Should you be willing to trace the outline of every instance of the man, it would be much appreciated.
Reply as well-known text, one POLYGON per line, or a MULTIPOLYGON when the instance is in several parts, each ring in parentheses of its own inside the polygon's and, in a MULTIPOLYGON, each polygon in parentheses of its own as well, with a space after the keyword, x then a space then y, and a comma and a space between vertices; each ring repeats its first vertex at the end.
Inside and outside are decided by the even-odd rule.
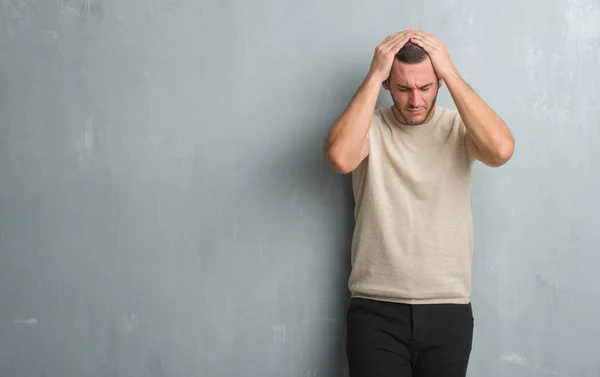
POLYGON ((444 45, 428 32, 407 30, 389 36, 377 47, 367 76, 347 108, 332 127, 323 148, 330 166, 338 173, 351 173, 355 199, 355 228, 352 243, 352 270, 349 281, 352 298, 347 314, 347 355, 351 377, 465 377, 471 350, 474 322, 470 299, 473 232, 470 202, 472 166, 476 160, 494 168, 505 164, 513 154, 514 139, 503 120, 481 99, 458 74, 444 45), (444 82, 458 110, 445 109, 436 104, 437 93, 444 82), (375 108, 381 85, 392 94, 393 106, 375 108))

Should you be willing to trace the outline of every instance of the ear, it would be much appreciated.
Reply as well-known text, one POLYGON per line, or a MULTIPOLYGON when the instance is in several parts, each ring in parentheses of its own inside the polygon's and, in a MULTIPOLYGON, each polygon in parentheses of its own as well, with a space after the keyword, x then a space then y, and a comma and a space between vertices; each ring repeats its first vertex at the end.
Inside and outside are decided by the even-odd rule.
POLYGON ((389 90, 390 88, 389 82, 390 78, 388 77, 382 84, 384 89, 389 90))
POLYGON ((441 79, 438 79, 438 88, 441 88, 443 85, 443 79, 439 78, 441 79))

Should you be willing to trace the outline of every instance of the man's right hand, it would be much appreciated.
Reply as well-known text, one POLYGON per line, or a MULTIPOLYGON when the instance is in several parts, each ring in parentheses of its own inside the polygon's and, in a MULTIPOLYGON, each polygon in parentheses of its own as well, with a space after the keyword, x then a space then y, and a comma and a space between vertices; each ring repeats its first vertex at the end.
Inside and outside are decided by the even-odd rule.
POLYGON ((368 138, 368 134, 382 83, 388 79, 396 54, 410 39, 414 35, 411 29, 388 36, 381 44, 376 47, 370 70, 368 75, 347 107, 332 127, 324 144, 324 152, 329 163, 333 170, 339 173, 344 174, 354 171, 359 165, 370 153, 370 142, 368 138))
POLYGON ((377 80, 382 83, 388 79, 395 56, 398 52, 411 38, 414 30, 410 29, 390 35, 380 44, 376 47, 373 59, 370 68, 369 75, 373 77, 377 80))

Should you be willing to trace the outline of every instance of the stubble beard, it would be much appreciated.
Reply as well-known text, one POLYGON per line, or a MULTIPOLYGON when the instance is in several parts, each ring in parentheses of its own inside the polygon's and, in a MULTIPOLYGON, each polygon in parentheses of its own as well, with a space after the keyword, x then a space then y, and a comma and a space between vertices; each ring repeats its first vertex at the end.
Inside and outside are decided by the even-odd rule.
MULTIPOLYGON (((390 92, 395 108, 397 112, 402 118, 404 120, 405 124, 413 126, 420 125, 424 123, 428 120, 431 113, 434 109, 436 104, 439 88, 436 92, 436 94, 425 115, 422 119, 418 120, 411 120, 404 116, 404 110, 401 105, 394 97, 390 90, 390 92)), ((408 109, 405 110, 408 111, 408 109)))

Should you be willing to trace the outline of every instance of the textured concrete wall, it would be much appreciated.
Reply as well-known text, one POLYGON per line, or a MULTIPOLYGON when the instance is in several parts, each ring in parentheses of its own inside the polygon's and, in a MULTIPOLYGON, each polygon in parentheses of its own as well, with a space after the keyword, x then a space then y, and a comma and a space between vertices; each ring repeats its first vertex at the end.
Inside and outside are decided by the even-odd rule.
MULTIPOLYGON (((473 288, 476 329, 470 375, 496 377, 599 376, 600 334, 597 273, 599 263, 599 174, 600 3, 583 0, 397 2, 389 0, 363 2, 199 1, 159 0, 3 0, 0 9, 0 377, 154 376, 302 376, 345 376, 344 333, 352 204, 348 178, 332 174, 321 155, 322 140, 365 76, 375 46, 390 33, 407 28, 425 28, 445 42, 459 71, 478 93, 504 117, 516 136, 516 152, 510 163, 499 169, 475 167, 473 202, 476 236, 473 288)), ((439 103, 454 107, 445 88, 439 103)), ((380 104, 391 103, 383 91, 380 104)))

